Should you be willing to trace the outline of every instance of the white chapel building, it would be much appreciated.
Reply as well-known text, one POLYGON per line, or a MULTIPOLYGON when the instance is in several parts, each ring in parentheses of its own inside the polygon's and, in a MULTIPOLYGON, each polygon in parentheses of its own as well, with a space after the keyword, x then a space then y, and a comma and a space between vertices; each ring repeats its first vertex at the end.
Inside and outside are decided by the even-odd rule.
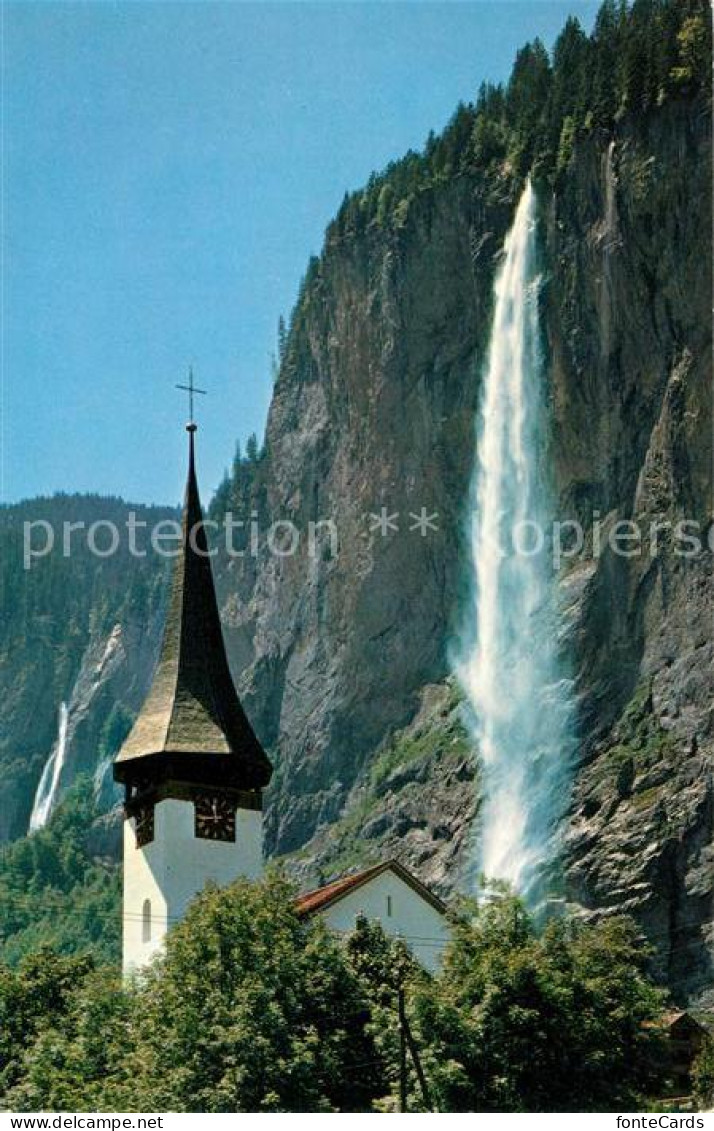
MULTIPOLYGON (((125 786, 123 857, 123 968, 126 975, 141 969, 161 949, 168 928, 183 917, 191 900, 211 881, 222 887, 240 877, 259 879, 263 871, 262 794, 272 775, 272 765, 249 724, 232 682, 223 639, 195 471, 194 444, 196 425, 190 422, 188 478, 183 512, 181 547, 175 561, 161 652, 151 688, 135 723, 114 764, 114 778, 125 786)), ((360 914, 379 921, 387 934, 402 938, 426 969, 435 970, 449 935, 445 905, 397 861, 387 861, 302 896, 296 906, 301 915, 320 914, 335 932, 349 932, 360 914)))

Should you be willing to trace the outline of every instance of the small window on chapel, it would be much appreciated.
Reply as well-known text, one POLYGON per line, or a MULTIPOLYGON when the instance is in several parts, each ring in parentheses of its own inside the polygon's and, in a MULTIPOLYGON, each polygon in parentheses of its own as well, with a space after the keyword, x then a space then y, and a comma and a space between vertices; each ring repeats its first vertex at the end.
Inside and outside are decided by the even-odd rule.
POLYGON ((146 943, 151 941, 151 903, 149 899, 146 899, 143 904, 142 913, 142 942, 146 943))
POLYGON ((386 909, 387 917, 391 917, 393 908, 392 907, 392 896, 387 894, 386 901, 386 909))

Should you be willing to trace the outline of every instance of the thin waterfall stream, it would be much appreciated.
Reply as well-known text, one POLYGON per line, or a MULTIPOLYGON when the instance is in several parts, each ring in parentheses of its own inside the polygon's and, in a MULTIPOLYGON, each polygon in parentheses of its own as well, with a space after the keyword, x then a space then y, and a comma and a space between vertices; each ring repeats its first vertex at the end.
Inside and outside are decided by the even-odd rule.
POLYGON ((56 800, 66 752, 69 716, 67 705, 63 702, 60 707, 59 716, 58 735, 46 762, 36 792, 28 829, 30 833, 39 830, 46 825, 56 800))

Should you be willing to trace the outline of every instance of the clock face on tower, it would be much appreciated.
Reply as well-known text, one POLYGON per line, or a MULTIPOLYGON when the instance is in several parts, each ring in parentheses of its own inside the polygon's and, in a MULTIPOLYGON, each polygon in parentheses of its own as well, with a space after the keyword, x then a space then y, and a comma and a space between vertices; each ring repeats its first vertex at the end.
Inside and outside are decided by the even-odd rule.
POLYGON ((154 805, 150 804, 143 804, 137 808, 135 816, 135 827, 136 843, 137 847, 142 847, 151 842, 154 838, 154 805))
POLYGON ((235 802, 218 795, 200 795, 195 802, 195 835, 199 838, 221 841, 234 842, 236 833, 235 802))

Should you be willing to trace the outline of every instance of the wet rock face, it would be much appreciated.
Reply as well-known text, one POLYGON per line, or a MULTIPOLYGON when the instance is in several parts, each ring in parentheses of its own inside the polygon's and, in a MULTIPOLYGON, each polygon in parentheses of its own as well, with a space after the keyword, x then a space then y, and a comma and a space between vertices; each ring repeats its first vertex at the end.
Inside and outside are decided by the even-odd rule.
MULTIPOLYGON (((101 804, 110 804, 118 798, 118 789, 112 785, 108 762, 100 768, 102 735, 108 719, 119 702, 136 711, 148 688, 156 661, 161 634, 161 616, 157 615, 148 623, 139 624, 132 620, 115 624, 110 630, 89 632, 84 648, 77 655, 77 670, 66 699, 67 713, 66 755, 58 782, 57 801, 59 801, 81 773, 94 777, 96 790, 102 789, 101 804), (98 779, 101 768, 105 770, 103 783, 98 779)), ((4 822, 0 824, 0 839, 13 839, 26 833, 32 808, 36 783, 30 782, 24 790, 21 778, 5 782, 11 802, 3 812, 4 822)), ((39 719, 51 712, 53 704, 42 699, 39 719)), ((45 761, 56 739, 56 716, 55 727, 45 747, 45 761)), ((38 758, 36 773, 39 780, 43 762, 38 758)))
POLYGON ((710 256, 702 246, 702 233, 711 229, 707 123, 674 105, 641 132, 626 128, 608 147, 594 145, 574 156, 576 175, 552 205, 547 236, 551 261, 568 265, 552 274, 548 326, 553 359, 556 460, 564 515, 580 517, 592 537, 592 512, 601 514, 605 531, 621 520, 634 522, 643 551, 626 556, 606 550, 582 565, 589 573, 577 631, 583 765, 576 782, 567 874, 572 896, 588 908, 634 913, 658 950, 658 969, 680 995, 704 991, 712 985, 713 840, 712 765, 712 558, 706 535, 710 532, 711 478, 710 256), (678 535, 678 530, 699 536, 700 549, 678 535))
POLYGON ((58 797, 81 775, 93 775, 101 758, 107 755, 106 744, 122 740, 116 724, 136 711, 149 684, 162 631, 166 560, 149 553, 140 532, 134 556, 126 536, 132 514, 138 529, 150 530, 156 523, 176 518, 173 508, 132 505, 111 497, 60 494, 0 507, 0 685, 0 843, 25 835, 39 781, 58 735, 58 720, 62 702, 67 706, 67 741, 58 797), (95 522, 112 522, 119 536, 117 553, 100 558, 91 551, 85 534, 95 522), (38 524, 54 533, 54 549, 25 562, 25 539, 38 524), (77 534, 68 539, 68 524, 77 534))
MULTIPOLYGON (((425 685, 443 683, 465 578, 464 526, 474 456, 473 425, 488 334, 493 274, 517 195, 507 178, 497 187, 463 175, 425 192, 412 204, 404 226, 330 237, 298 311, 271 408, 259 498, 262 516, 291 519, 302 532, 316 520, 334 520, 340 544, 281 558, 264 552, 221 571, 231 648, 246 707, 277 765, 267 813, 268 845, 275 854, 292 853, 304 882, 383 853, 401 855, 444 889, 465 884, 475 809, 473 768, 463 772, 445 755, 409 764, 384 795, 372 796, 369 776, 391 740, 420 717, 425 685), (422 508, 437 516, 437 531, 409 530, 422 508), (397 517, 384 535, 368 515, 397 517), (358 819, 366 795, 373 797, 365 820, 358 819)), ((652 521, 707 520, 710 480, 709 153, 706 120, 694 106, 669 105, 638 129, 623 121, 614 136, 592 134, 578 145, 555 193, 543 194, 544 307, 553 417, 552 460, 564 517, 583 523, 586 551, 563 569, 580 699, 581 764, 575 786, 567 865, 569 896, 585 908, 633 911, 658 947, 660 966, 680 995, 702 988, 709 976, 701 925, 711 919, 711 647, 708 618, 710 554, 679 558, 672 534, 663 534, 655 553, 632 558, 593 553, 594 514, 605 524, 632 518, 645 530, 652 521), (645 711, 634 739, 629 711, 645 711)))
POLYGON ((459 693, 452 679, 442 684, 423 686, 417 712, 406 728, 391 732, 361 770, 336 821, 320 829, 300 851, 288 860, 289 869, 303 886, 309 887, 342 873, 392 858, 401 860, 437 892, 447 897, 455 891, 455 876, 466 890, 473 879, 473 834, 478 805, 476 782, 476 762, 466 726, 459 693))
POLYGON ((276 753, 277 768, 268 816, 269 845, 278 854, 298 849, 319 828, 337 818, 360 771, 388 732, 414 716, 423 684, 446 675, 448 641, 462 580, 460 553, 472 463, 474 418, 481 364, 487 341, 493 257, 473 255, 473 232, 491 233, 493 246, 500 246, 510 218, 510 200, 487 207, 479 202, 476 186, 457 181, 418 200, 408 225, 401 233, 369 232, 362 238, 329 246, 275 390, 268 427, 265 509, 271 520, 289 518, 302 533, 320 519, 334 522, 340 544, 334 554, 325 542, 312 558, 303 544, 293 558, 264 554, 253 577, 251 564, 239 565, 226 589, 237 587, 250 608, 252 664, 241 678, 246 709, 276 753), (417 524, 423 513, 430 522, 424 533, 417 524))

